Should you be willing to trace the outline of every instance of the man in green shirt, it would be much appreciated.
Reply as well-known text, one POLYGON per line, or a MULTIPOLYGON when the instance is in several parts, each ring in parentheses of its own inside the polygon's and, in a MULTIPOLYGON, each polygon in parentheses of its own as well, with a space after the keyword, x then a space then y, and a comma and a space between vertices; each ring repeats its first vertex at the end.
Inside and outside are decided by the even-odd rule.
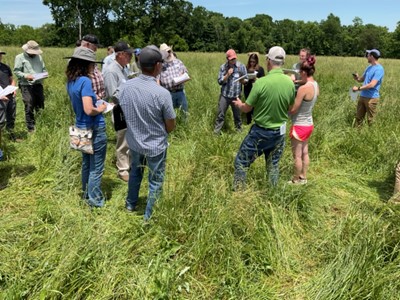
POLYGON ((31 40, 22 46, 24 52, 15 56, 14 73, 18 79, 18 84, 21 90, 23 100, 25 107, 25 113, 26 125, 29 132, 33 132, 35 129, 35 117, 34 112, 38 112, 40 109, 44 109, 44 105, 43 78, 47 76, 47 71, 43 60, 41 56, 42 52, 37 42, 31 40), (42 75, 39 78, 38 75, 42 75))
POLYGON ((245 113, 250 112, 254 107, 254 124, 245 138, 241 145, 235 160, 234 185, 235 190, 241 189, 245 187, 247 171, 250 166, 258 156, 264 154, 267 166, 267 171, 272 185, 276 185, 279 177, 279 161, 284 150, 285 142, 286 123, 290 106, 294 104, 295 94, 295 89, 294 84, 290 77, 284 74, 282 68, 285 58, 285 52, 283 48, 276 46, 270 49, 267 55, 267 66, 268 74, 256 81, 250 94, 245 104, 238 98, 232 102, 245 113))

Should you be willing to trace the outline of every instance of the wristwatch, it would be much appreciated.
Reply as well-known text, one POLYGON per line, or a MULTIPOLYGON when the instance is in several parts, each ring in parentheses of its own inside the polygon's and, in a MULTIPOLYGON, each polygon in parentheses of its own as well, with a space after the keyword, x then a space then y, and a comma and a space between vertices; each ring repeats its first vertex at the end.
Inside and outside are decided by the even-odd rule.
POLYGON ((359 91, 361 91, 361 87, 359 85, 358 90, 359 91))

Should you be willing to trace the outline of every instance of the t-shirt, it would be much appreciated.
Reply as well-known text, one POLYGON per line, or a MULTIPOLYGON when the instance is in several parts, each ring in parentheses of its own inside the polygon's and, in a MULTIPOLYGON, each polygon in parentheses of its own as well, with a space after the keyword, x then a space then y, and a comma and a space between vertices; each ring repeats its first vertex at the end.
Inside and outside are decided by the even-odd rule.
POLYGON ((364 76, 364 80, 363 85, 367 85, 368 84, 373 80, 377 80, 378 82, 374 88, 367 89, 361 91, 360 96, 368 98, 379 98, 380 96, 379 91, 384 75, 384 68, 379 64, 375 65, 371 65, 367 67, 363 75, 364 76))
POLYGON ((82 98, 87 96, 92 98, 92 103, 96 108, 96 101, 97 99, 92 87, 92 83, 89 77, 81 76, 75 80, 67 82, 67 91, 71 101, 74 111, 76 115, 75 121, 78 128, 84 129, 98 127, 105 127, 105 120, 103 114, 99 114, 95 116, 91 116, 87 115, 84 111, 82 98))
POLYGON ((0 63, 0 86, 3 88, 8 87, 6 86, 10 85, 10 78, 12 75, 12 73, 10 67, 3 63, 0 63))
POLYGON ((277 129, 288 120, 288 112, 289 106, 294 104, 295 94, 295 88, 292 79, 283 73, 282 69, 272 69, 266 76, 259 79, 254 83, 253 87, 248 99, 246 101, 247 104, 254 107, 253 120, 258 126, 269 129, 277 129))

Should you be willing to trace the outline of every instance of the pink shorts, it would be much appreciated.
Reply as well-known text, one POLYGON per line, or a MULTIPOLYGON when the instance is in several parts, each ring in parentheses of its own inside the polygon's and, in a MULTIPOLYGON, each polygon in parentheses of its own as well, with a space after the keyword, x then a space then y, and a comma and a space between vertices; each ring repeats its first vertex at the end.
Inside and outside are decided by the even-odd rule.
POLYGON ((314 127, 313 125, 309 126, 301 126, 295 125, 290 128, 290 138, 294 138, 300 141, 304 141, 308 140, 311 135, 313 131, 314 127))

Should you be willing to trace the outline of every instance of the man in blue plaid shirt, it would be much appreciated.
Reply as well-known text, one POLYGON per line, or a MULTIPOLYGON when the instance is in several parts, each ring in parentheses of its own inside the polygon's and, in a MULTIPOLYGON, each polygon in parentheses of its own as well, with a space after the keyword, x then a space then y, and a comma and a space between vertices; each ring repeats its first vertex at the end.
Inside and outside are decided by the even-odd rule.
POLYGON ((238 61, 236 53, 233 49, 229 49, 226 53, 226 57, 227 61, 223 64, 220 67, 218 78, 218 82, 221 86, 221 92, 218 107, 218 112, 215 124, 214 133, 219 134, 223 126, 225 119, 225 113, 230 105, 233 111, 235 127, 240 133, 242 124, 240 110, 233 104, 233 100, 235 100, 241 95, 241 85, 245 83, 247 79, 247 74, 246 67, 238 61))

